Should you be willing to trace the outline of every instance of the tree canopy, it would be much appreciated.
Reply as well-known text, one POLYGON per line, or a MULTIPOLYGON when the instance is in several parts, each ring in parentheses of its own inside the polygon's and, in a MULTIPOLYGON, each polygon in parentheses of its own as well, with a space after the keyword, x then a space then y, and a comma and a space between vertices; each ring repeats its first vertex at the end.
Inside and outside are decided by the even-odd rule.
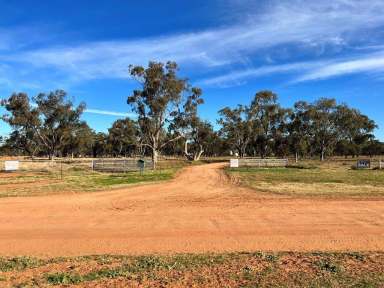
POLYGON ((256 92, 249 104, 241 103, 234 107, 225 107, 218 111, 219 117, 215 126, 199 115, 199 107, 204 104, 203 92, 200 88, 192 86, 187 79, 180 77, 176 62, 149 62, 148 66, 129 66, 129 75, 137 81, 138 85, 127 99, 128 104, 136 116, 132 118, 116 119, 107 131, 97 133, 81 118, 85 108, 85 102, 75 106, 64 90, 58 90, 30 97, 25 93, 14 93, 6 99, 0 101, 6 112, 0 118, 12 128, 11 133, 0 139, 0 153, 10 155, 46 156, 50 158, 71 156, 116 157, 151 156, 155 164, 160 154, 184 156, 188 160, 195 161, 204 156, 235 155, 239 156, 280 157, 294 156, 296 160, 307 157, 317 157, 322 160, 333 155, 351 156, 384 154, 384 144, 376 139, 373 133, 377 126, 372 119, 344 103, 338 103, 334 98, 321 98, 312 102, 298 101, 291 107, 281 107, 277 93, 267 90, 256 92))

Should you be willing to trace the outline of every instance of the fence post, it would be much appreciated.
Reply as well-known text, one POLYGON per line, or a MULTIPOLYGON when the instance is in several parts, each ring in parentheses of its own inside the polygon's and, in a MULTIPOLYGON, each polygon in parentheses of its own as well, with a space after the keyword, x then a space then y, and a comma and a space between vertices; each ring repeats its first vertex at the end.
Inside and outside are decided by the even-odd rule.
POLYGON ((61 160, 60 163, 60 179, 63 180, 63 160, 61 160))

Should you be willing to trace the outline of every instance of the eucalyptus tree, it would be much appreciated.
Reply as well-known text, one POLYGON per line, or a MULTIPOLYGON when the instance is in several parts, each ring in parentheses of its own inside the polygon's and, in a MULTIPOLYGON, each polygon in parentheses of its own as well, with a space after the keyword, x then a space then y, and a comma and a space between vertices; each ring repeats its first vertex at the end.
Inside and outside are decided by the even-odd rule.
POLYGON ((290 115, 290 120, 287 125, 288 133, 288 138, 290 147, 295 156, 295 161, 298 162, 299 156, 303 156, 309 151, 311 137, 310 132, 311 132, 310 127, 310 117, 308 112, 309 104, 304 101, 299 101, 294 104, 294 107, 290 115))
POLYGON ((1 104, 8 113, 3 115, 2 116, 2 120, 10 125, 12 131, 8 139, 7 144, 11 149, 23 151, 21 154, 26 154, 33 157, 39 149, 40 145, 37 130, 40 122, 38 109, 31 105, 28 95, 24 93, 14 93, 7 99, 2 99, 1 104))
POLYGON ((68 134, 67 132, 62 144, 60 146, 60 155, 65 156, 77 157, 82 156, 93 155, 92 150, 93 152, 94 138, 95 132, 91 129, 85 121, 82 121, 76 124, 78 125, 73 125, 71 130, 68 134))
POLYGON ((42 92, 35 97, 33 99, 37 106, 37 110, 39 114, 39 122, 36 128, 36 133, 37 133, 41 144, 46 150, 50 159, 58 155, 59 149, 70 141, 72 132, 80 126, 80 118, 85 108, 85 103, 80 103, 76 108, 71 101, 67 99, 67 93, 62 90, 57 90, 47 94, 42 92))
POLYGON ((100 132, 98 133, 93 135, 93 140, 92 151, 93 157, 104 157, 109 155, 111 150, 110 145, 108 141, 108 137, 109 138, 107 134, 102 132, 100 132))
POLYGON ((257 147, 261 157, 263 158, 267 156, 276 139, 282 136, 285 125, 285 121, 288 114, 286 109, 281 108, 277 101, 278 97, 277 95, 271 91, 265 90, 257 93, 256 94, 249 108, 250 119, 252 123, 253 131, 253 142, 257 147))
POLYGON ((184 150, 184 154, 187 159, 193 161, 199 161, 204 152, 205 154, 209 148, 209 146, 213 144, 213 140, 215 136, 212 125, 209 122, 203 121, 196 117, 192 123, 192 128, 190 133, 188 137, 185 142, 184 150))
POLYGON ((368 156, 372 157, 376 155, 384 155, 384 142, 380 142, 379 140, 374 139, 370 139, 365 145, 362 149, 362 153, 365 155, 370 155, 368 156))
POLYGON ((127 154, 132 154, 139 142, 139 128, 137 122, 128 118, 123 119, 119 119, 115 121, 112 125, 112 127, 108 129, 108 142, 112 151, 115 156, 127 156, 127 154))
POLYGON ((221 116, 217 123, 221 125, 220 133, 228 143, 231 147, 235 149, 240 157, 244 157, 246 153, 247 148, 252 138, 253 132, 253 122, 251 121, 251 117, 250 112, 248 107, 239 104, 236 108, 232 109, 228 107, 223 108, 219 112, 220 116, 221 116))
POLYGON ((72 131, 81 125, 80 117, 85 108, 84 102, 75 107, 73 103, 67 99, 67 95, 65 91, 61 90, 57 90, 48 94, 42 93, 33 98, 34 105, 32 105, 28 96, 24 93, 19 93, 11 95, 8 99, 4 100, 2 103, 8 113, 1 118, 10 125, 14 132, 17 131, 18 137, 22 138, 26 145, 36 147, 51 158, 59 154, 60 149, 69 141, 72 131))
POLYGON ((171 138, 166 137, 166 129, 178 119, 182 110, 182 104, 187 94, 187 100, 190 95, 195 93, 196 89, 192 88, 186 79, 182 79, 177 76, 178 67, 175 62, 167 62, 166 64, 158 62, 149 62, 148 67, 136 66, 130 66, 129 71, 131 76, 138 81, 140 85, 140 89, 134 90, 132 95, 128 97, 127 103, 131 106, 133 111, 137 114, 141 140, 142 145, 148 146, 152 152, 152 157, 155 167, 158 160, 158 156, 160 152, 166 145, 183 137, 183 135, 176 130, 171 138))
POLYGON ((323 161, 326 155, 331 155, 335 146, 340 138, 340 131, 337 120, 337 107, 335 99, 321 98, 308 106, 308 114, 310 118, 310 131, 312 138, 312 144, 317 150, 320 155, 320 160, 323 161))
POLYGON ((207 143, 213 131, 212 126, 208 123, 201 120, 198 115, 198 106, 204 103, 203 99, 201 97, 203 91, 199 88, 191 88, 191 94, 187 97, 183 107, 183 111, 180 111, 174 122, 169 127, 171 131, 177 131, 179 135, 183 135, 184 145, 183 153, 187 160, 194 161, 198 161, 206 149, 207 143))
POLYGON ((343 147, 345 151, 343 152, 355 156, 360 154, 363 147, 369 140, 374 138, 373 131, 377 126, 374 121, 367 116, 362 114, 359 110, 348 107, 345 103, 337 107, 336 118, 337 123, 339 130, 339 135, 342 140, 340 142, 339 147, 343 147))

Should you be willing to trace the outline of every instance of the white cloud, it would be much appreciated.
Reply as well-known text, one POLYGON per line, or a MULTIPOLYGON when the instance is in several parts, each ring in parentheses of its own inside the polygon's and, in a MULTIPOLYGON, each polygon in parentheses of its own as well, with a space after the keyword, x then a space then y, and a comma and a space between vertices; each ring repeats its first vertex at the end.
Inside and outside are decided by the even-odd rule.
POLYGON ((301 72, 320 67, 326 63, 324 62, 299 62, 297 63, 293 63, 278 65, 273 65, 263 66, 258 68, 242 70, 229 72, 230 73, 218 76, 202 80, 203 81, 198 82, 203 85, 225 87, 232 86, 236 86, 242 84, 247 79, 260 77, 267 76, 271 74, 285 73, 292 72, 301 72))
POLYGON ((289 82, 290 84, 308 81, 319 80, 345 75, 359 73, 380 74, 376 79, 381 80, 384 76, 384 52, 381 53, 374 53, 361 55, 353 58, 329 59, 328 60, 300 62, 277 65, 262 66, 257 68, 229 72, 229 73, 202 80, 198 83, 204 85, 222 87, 227 87, 241 85, 248 79, 262 77, 272 74, 279 74, 288 73, 298 75, 293 80, 289 82))
MULTIPOLYGON (((13 36, 11 31, 0 30, 0 60, 5 68, 0 70, 0 78, 3 85, 22 88, 27 85, 45 90, 48 85, 50 90, 56 86, 70 86, 74 83, 92 79, 128 78, 128 64, 138 64, 145 65, 150 60, 166 61, 175 60, 187 69, 197 67, 196 71, 219 73, 225 70, 235 69, 234 72, 204 80, 200 83, 208 85, 229 86, 242 84, 247 79, 275 73, 304 73, 297 81, 322 79, 347 73, 365 72, 372 68, 378 70, 378 64, 364 58, 348 64, 326 62, 326 67, 318 67, 319 63, 315 58, 320 54, 326 54, 326 47, 345 47, 364 36, 375 38, 375 29, 384 25, 384 1, 380 0, 363 1, 357 0, 309 1, 302 0, 268 1, 261 7, 252 0, 226 0, 237 22, 228 26, 220 26, 205 31, 132 40, 90 42, 66 46, 28 49, 21 45, 22 49, 15 47, 13 43, 27 43, 33 41, 25 41, 25 31, 18 29, 13 36), (279 64, 279 53, 286 63, 294 60, 304 47, 305 52, 313 51, 313 61, 287 64, 279 64), (257 63, 268 62, 273 59, 273 65, 251 68, 257 63), (298 48, 292 56, 285 50, 289 45, 298 48), (22 34, 22 40, 16 40, 22 34)), ((380 47, 380 43, 376 42, 366 47, 380 47)))
MULTIPOLYGON (((380 0, 362 1, 357 0, 309 1, 300 0, 272 1, 258 13, 256 5, 250 5, 250 1, 230 0, 232 6, 242 7, 237 13, 248 13, 235 25, 192 33, 133 40, 117 41, 90 42, 73 46, 53 47, 13 53, 9 51, 5 53, 0 53, 0 60, 10 63, 18 63, 23 64, 24 77, 32 77, 37 69, 52 69, 56 73, 47 76, 61 78, 71 81, 79 81, 91 79, 127 77, 127 65, 132 64, 145 64, 150 60, 175 60, 185 66, 196 64, 205 67, 212 67, 249 62, 259 51, 285 44, 296 44, 323 51, 322 45, 344 46, 349 41, 353 41, 356 34, 362 31, 367 31, 384 25, 384 1, 380 0)), ((253 72, 244 71, 245 74, 253 72)))
POLYGON ((300 77, 293 82, 300 82, 312 80, 318 80, 325 79, 342 75, 358 73, 377 73, 384 72, 384 53, 382 54, 374 54, 357 59, 352 59, 348 60, 340 61, 327 65, 323 65, 323 67, 317 68, 312 70, 300 77))
POLYGON ((83 112, 88 113, 102 115, 106 115, 120 117, 128 117, 133 118, 136 116, 132 113, 128 113, 112 111, 107 110, 91 109, 87 109, 83 112))

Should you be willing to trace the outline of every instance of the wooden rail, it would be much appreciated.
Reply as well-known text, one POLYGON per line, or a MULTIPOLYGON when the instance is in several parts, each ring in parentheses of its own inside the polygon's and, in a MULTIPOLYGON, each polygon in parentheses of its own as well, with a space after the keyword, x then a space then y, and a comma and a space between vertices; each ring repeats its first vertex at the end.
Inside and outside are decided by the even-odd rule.
POLYGON ((269 158, 265 159, 257 158, 243 158, 241 159, 231 159, 230 162, 230 167, 234 168, 239 167, 286 167, 288 164, 288 159, 275 159, 269 158))

